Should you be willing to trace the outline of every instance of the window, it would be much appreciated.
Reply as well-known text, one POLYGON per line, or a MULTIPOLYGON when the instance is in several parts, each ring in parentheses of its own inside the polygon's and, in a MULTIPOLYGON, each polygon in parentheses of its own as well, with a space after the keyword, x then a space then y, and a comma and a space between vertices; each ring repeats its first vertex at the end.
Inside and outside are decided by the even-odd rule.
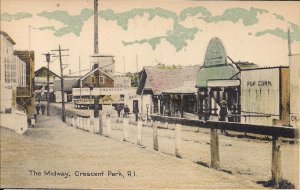
POLYGON ((104 78, 105 77, 101 76, 100 75, 99 80, 100 83, 104 83, 104 78))
POLYGON ((91 83, 94 83, 94 77, 92 75, 91 79, 91 83))

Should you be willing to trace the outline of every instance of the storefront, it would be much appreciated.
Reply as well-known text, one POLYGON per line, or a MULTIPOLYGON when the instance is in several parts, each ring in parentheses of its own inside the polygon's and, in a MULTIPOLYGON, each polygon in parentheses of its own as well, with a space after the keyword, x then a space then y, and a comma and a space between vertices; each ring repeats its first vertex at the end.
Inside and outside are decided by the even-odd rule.
POLYGON ((289 110, 290 102, 289 95, 290 97, 289 80, 289 67, 269 67, 267 68, 263 68, 249 69, 241 71, 241 117, 242 115, 241 122, 244 123, 266 125, 274 125, 289 126, 289 110))
POLYGON ((197 96, 198 113, 199 119, 208 120, 218 120, 220 110, 221 102, 222 100, 228 108, 228 121, 232 121, 236 122, 240 121, 239 114, 240 116, 240 88, 239 69, 233 64, 227 63, 227 55, 224 47, 219 38, 213 38, 209 43, 206 51, 204 63, 202 67, 199 71, 196 78, 197 96))
POLYGON ((162 93, 163 111, 164 109, 163 115, 165 115, 175 117, 182 117, 189 118, 196 114, 197 106, 196 108, 197 102, 196 95, 197 89, 196 91, 195 85, 191 86, 186 85, 181 87, 173 89, 163 91, 162 93))

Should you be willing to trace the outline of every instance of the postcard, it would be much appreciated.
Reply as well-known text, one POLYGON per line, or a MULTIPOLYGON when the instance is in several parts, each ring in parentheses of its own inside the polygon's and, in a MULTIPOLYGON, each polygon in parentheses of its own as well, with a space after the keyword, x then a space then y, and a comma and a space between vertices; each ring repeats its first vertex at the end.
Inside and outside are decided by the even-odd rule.
POLYGON ((266 188, 299 189, 300 67, 300 1, 230 1, 106 0, 1 0, 1 63, 0 136, 1 169, 0 188, 85 189, 258 189, 266 188))

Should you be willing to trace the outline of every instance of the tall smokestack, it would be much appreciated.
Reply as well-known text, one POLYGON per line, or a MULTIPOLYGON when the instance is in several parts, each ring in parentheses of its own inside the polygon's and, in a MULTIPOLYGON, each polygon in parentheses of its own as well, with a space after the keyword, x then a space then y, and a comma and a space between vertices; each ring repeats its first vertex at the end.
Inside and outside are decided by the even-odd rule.
POLYGON ((94 54, 98 54, 99 53, 98 46, 98 0, 94 0, 94 54))

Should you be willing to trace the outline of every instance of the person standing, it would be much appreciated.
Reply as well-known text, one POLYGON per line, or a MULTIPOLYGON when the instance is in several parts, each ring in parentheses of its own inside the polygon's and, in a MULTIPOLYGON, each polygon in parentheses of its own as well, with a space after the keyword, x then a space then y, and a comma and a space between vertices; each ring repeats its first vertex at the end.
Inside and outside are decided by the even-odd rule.
POLYGON ((118 114, 118 118, 120 118, 121 112, 122 109, 120 105, 118 103, 116 110, 118 114))
POLYGON ((41 104, 41 109, 42 115, 44 115, 45 109, 45 105, 43 104, 41 104))
POLYGON ((130 108, 129 110, 128 105, 126 105, 124 109, 124 117, 128 118, 129 116, 130 108))
POLYGON ((39 115, 40 107, 40 103, 39 101, 36 105, 36 109, 37 115, 39 115))
POLYGON ((139 109, 136 103, 135 101, 133 104, 133 113, 135 113, 135 119, 137 123, 138 120, 139 109))
MULTIPOLYGON (((224 100, 222 100, 221 103, 219 114, 219 121, 226 121, 227 114, 228 114, 226 101, 224 100)), ((221 129, 221 133, 225 133, 225 130, 223 129, 221 129)))
POLYGON ((31 125, 34 129, 35 125, 35 118, 33 116, 31 119, 31 125))

